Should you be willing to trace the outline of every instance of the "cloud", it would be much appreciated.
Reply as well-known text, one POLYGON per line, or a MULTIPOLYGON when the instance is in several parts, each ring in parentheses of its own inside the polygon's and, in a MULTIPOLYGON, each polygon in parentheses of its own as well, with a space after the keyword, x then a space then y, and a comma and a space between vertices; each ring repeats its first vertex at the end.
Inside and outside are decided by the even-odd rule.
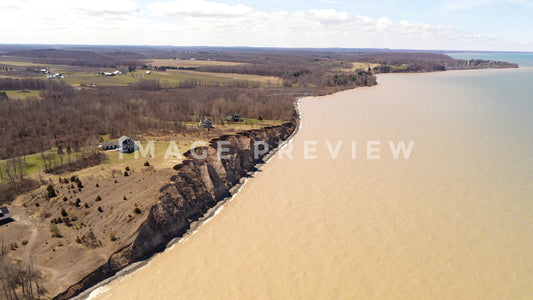
POLYGON ((105 0, 92 0, 90 1, 68 1, 69 5, 72 9, 93 14, 119 15, 130 14, 135 14, 140 12, 138 7, 136 3, 130 0, 115 0, 111 1, 105 0))
POLYGON ((160 1, 148 6, 148 11, 142 11, 132 0, 95 0, 91 2, 79 0, 28 0, 13 2, 10 12, 3 15, 3 24, 0 28, 0 35, 4 43, 87 44, 127 44, 195 46, 201 45, 218 46, 310 47, 380 48, 492 50, 533 50, 531 44, 519 44, 505 43, 493 37, 448 27, 424 23, 414 23, 403 20, 399 22, 385 17, 376 19, 333 9, 315 9, 296 11, 259 11, 243 5, 231 5, 203 0, 195 1, 160 1))
POLYGON ((140 11, 136 3, 131 0, 115 0, 111 1, 101 0, 86 1, 80 0, 51 0, 47 1, 35 0, 18 1, 16 8, 1 17, 4 25, 0 27, 0 34, 6 43, 38 43, 53 44, 82 43, 114 43, 121 38, 121 34, 126 37, 129 30, 135 30, 147 22, 140 18, 140 11))
POLYGON ((15 1, 4 2, 0 2, 0 9, 3 10, 10 10, 17 9, 21 8, 22 4, 21 1, 13 0, 15 1))
POLYGON ((516 4, 521 6, 525 6, 533 9, 533 1, 529 0, 471 0, 465 1, 467 0, 460 0, 462 1, 457 1, 445 4, 441 8, 445 11, 457 11, 468 10, 481 7, 486 6, 497 4, 516 4))
POLYGON ((149 9, 154 16, 167 16, 165 17, 180 16, 207 17, 232 17, 245 15, 250 13, 254 10, 252 8, 241 4, 234 5, 230 5, 223 3, 200 0, 191 1, 189 0, 173 0, 175 1, 156 2, 149 5, 149 9))
MULTIPOLYGON (((369 17, 350 14, 346 12, 329 9, 322 10, 310 10, 291 12, 286 11, 266 12, 254 11, 241 15, 237 18, 220 18, 215 22, 211 19, 202 16, 193 18, 168 19, 164 25, 165 35, 173 38, 168 40, 170 44, 193 45, 290 47, 336 47, 359 48, 396 48, 419 49, 492 49, 501 42, 494 38, 463 31, 450 27, 437 26, 423 23, 411 23, 407 21, 395 22, 385 17, 375 20, 369 17)), ((157 26, 163 27, 161 23, 157 26)))

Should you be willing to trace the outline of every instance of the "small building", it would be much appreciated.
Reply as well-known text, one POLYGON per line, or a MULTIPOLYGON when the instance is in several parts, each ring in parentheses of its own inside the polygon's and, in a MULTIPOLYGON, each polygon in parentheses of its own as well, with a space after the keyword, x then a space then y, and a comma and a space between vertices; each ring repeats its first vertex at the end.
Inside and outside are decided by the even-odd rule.
POLYGON ((0 207, 0 225, 8 223, 15 220, 12 219, 12 216, 7 207, 0 207))
POLYGON ((212 120, 208 118, 204 119, 201 119, 199 123, 199 127, 204 128, 210 129, 214 128, 212 120))
POLYGON ((150 75, 151 73, 151 71, 146 71, 146 75, 150 75))
POLYGON ((119 145, 119 152, 126 153, 133 153, 136 149, 137 151, 137 147, 134 141, 130 138, 126 136, 122 136, 118 139, 119 145))
POLYGON ((125 135, 114 141, 106 142, 105 142, 100 145, 101 150, 118 150, 119 152, 126 153, 133 153, 138 148, 134 141, 130 138, 125 135))
POLYGON ((241 117, 240 119, 240 115, 236 113, 234 113, 232 114, 227 116, 226 119, 227 121, 236 122, 240 122, 244 121, 241 117))
POLYGON ((65 77, 60 73, 56 73, 52 75, 48 75, 47 78, 50 79, 62 79, 65 77))

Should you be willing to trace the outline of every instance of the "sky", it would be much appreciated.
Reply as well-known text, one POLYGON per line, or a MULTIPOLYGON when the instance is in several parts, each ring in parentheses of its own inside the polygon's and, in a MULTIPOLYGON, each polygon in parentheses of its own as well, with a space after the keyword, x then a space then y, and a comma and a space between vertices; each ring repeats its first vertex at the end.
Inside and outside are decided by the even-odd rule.
POLYGON ((263 1, 233 0, 0 0, 0 44, 55 44, 221 46, 338 48, 376 48, 445 50, 533 51, 533 0, 457 0, 445 1, 419 0, 407 1, 385 0, 292 0, 267 0, 263 1))

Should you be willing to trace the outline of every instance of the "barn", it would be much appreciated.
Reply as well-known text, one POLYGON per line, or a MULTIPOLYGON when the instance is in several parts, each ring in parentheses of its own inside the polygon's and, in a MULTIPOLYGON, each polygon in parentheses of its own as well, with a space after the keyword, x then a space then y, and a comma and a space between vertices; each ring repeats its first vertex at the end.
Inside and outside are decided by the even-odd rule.
POLYGON ((119 152, 126 153, 133 153, 137 148, 136 144, 135 143, 132 139, 127 136, 123 135, 118 139, 114 141, 106 142, 102 143, 99 147, 103 150, 118 150, 119 152))

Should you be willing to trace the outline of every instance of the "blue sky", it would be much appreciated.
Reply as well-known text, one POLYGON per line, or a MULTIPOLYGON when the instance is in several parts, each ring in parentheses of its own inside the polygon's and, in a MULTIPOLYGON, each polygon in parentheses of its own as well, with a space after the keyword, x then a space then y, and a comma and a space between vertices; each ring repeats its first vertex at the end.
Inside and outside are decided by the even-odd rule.
POLYGON ((0 0, 0 16, 3 25, 0 29, 0 43, 97 44, 237 46, 300 47, 389 48, 416 49, 533 51, 533 0, 407 1, 386 0, 380 1, 309 0, 305 1, 268 0, 262 1, 240 0, 82 0, 0 0))

